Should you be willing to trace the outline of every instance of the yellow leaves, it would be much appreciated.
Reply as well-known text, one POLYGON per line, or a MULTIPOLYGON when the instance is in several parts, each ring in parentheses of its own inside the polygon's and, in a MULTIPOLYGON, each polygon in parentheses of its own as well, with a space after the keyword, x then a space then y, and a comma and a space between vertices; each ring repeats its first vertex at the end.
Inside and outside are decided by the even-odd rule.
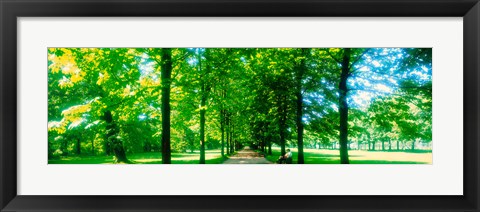
POLYGON ((172 56, 174 57, 180 55, 182 54, 180 53, 182 53, 180 49, 176 48, 177 49, 172 49, 172 56))
POLYGON ((92 53, 84 55, 84 60, 88 62, 93 62, 96 58, 94 53, 92 53))
POLYGON ((193 131, 196 132, 198 132, 200 129, 200 125, 192 120, 192 121, 189 122, 191 123, 186 123, 190 126, 188 128, 193 131))
POLYGON ((88 53, 90 50, 94 50, 94 48, 80 48, 80 52, 84 54, 88 53))
POLYGON ((173 69, 174 70, 180 70, 181 67, 180 64, 178 64, 174 66, 173 69))
POLYGON ((52 63, 49 67, 52 71, 52 73, 56 73, 61 70, 63 72, 62 73, 66 74, 70 73, 75 70, 78 69, 75 59, 75 57, 71 49, 66 48, 62 48, 57 50, 58 51, 62 51, 62 55, 50 54, 48 58, 52 63))
POLYGON ((297 64, 306 59, 306 57, 301 56, 297 56, 299 57, 294 58, 295 63, 297 63, 297 64))
POLYGON ((119 119, 120 120, 125 121, 129 119, 129 114, 127 113, 120 113, 118 117, 119 119))
POLYGON ((419 107, 412 103, 408 103, 407 105, 409 106, 410 110, 411 113, 415 115, 419 114, 421 111, 421 109, 419 107))
POLYGON ((149 117, 152 119, 161 118, 161 114, 159 110, 155 109, 150 113, 149 117))
POLYGON ((128 85, 124 88, 123 95, 124 97, 130 95, 130 91, 131 93, 130 89, 131 89, 130 85, 128 85))
POLYGON ((136 53, 135 49, 130 49, 127 51, 127 55, 128 54, 134 55, 136 53))
POLYGON ((83 80, 83 79, 85 75, 86 74, 78 69, 76 69, 71 76, 70 81, 73 83, 79 82, 79 81, 83 80))
POLYGON ((97 85, 101 85, 105 82, 110 78, 110 74, 109 76, 108 72, 104 71, 103 73, 101 72, 100 71, 98 79, 96 83, 97 85))
POLYGON ((144 87, 157 86, 161 85, 160 84, 160 80, 156 79, 158 80, 153 80, 152 78, 148 77, 143 77, 139 80, 140 86, 144 87))
POLYGON ((135 95, 135 91, 133 91, 132 92, 131 87, 132 86, 128 85, 124 88, 122 96, 124 97, 131 96, 135 95))
MULTIPOLYGON (((77 114, 82 114, 86 112, 89 112, 91 108, 90 104, 87 104, 83 105, 79 105, 73 106, 63 111, 62 110, 62 115, 64 115, 65 117, 74 117, 79 115, 77 114)), ((67 119, 67 121, 71 121, 68 118, 67 119)))
POLYGON ((69 122, 71 122, 69 126, 68 125, 68 129, 70 129, 74 128, 78 126, 85 121, 85 119, 81 117, 75 117, 69 122))
POLYGON ((49 54, 48 57, 49 62, 51 62, 51 63, 48 68, 50 69, 52 73, 57 73, 60 71, 64 72, 63 71, 63 69, 67 70, 71 69, 71 65, 72 67, 75 62, 73 59, 74 59, 71 54, 71 51, 67 49, 63 49, 63 54, 61 55, 57 55, 54 53, 49 54))
POLYGON ((209 108, 206 106, 199 106, 199 108, 194 111, 197 112, 198 112, 202 110, 206 110, 209 108))
POLYGON ((257 52, 256 57, 258 59, 262 58, 262 56, 259 52, 258 54, 257 52))
POLYGON ((57 132, 58 134, 62 134, 66 132, 67 128, 67 124, 68 126, 69 124, 68 129, 70 129, 78 126, 85 121, 86 121, 84 117, 83 119, 83 114, 90 111, 91 107, 89 103, 84 105, 76 105, 68 108, 63 111, 62 110, 63 119, 60 121, 49 121, 48 124, 48 131, 51 132, 57 132))
POLYGON ((59 80, 59 84, 60 88, 68 88, 73 87, 73 83, 69 80, 71 79, 69 79, 64 76, 63 75, 62 79, 59 80))
POLYGON ((82 80, 83 78, 79 75, 73 75, 71 78, 71 82, 74 83, 75 83, 82 80))
POLYGON ((56 73, 60 70, 57 68, 56 67, 53 71, 53 68, 55 63, 53 62, 57 60, 57 59, 56 55, 52 53, 49 53, 48 56, 48 61, 51 61, 53 64, 48 67, 51 69, 52 69, 52 73, 56 73))
POLYGON ((329 51, 332 53, 337 53, 341 51, 343 49, 341 48, 330 48, 326 50, 329 51))
POLYGON ((63 118, 61 121, 49 121, 48 124, 48 131, 51 132, 57 132, 58 134, 62 134, 66 132, 66 123, 63 118))
POLYGON ((72 87, 76 83, 83 80, 86 74, 86 73, 81 70, 78 66, 76 60, 76 56, 72 49, 67 48, 63 48, 55 49, 52 48, 48 56, 49 63, 51 63, 48 68, 53 74, 61 72, 63 74, 64 74, 63 78, 59 80, 59 86, 62 88, 68 87, 72 87), (67 77, 70 75, 70 78, 67 77))

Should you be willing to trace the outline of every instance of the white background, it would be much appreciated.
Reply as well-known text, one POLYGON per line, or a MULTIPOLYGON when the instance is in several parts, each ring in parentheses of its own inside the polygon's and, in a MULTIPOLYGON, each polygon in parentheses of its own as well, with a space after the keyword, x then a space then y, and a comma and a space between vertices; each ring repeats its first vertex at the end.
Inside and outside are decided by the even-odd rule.
POLYGON ((389 194, 463 195, 462 182, 463 165, 462 161, 463 139, 463 56, 462 52, 463 37, 462 18, 36 18, 18 18, 18 59, 18 194, 23 195, 65 194, 72 195, 156 195, 200 195, 204 194, 237 195, 253 194, 260 195, 382 195, 389 194), (433 165, 298 165, 286 166, 264 165, 47 165, 47 47, 433 47, 433 165))

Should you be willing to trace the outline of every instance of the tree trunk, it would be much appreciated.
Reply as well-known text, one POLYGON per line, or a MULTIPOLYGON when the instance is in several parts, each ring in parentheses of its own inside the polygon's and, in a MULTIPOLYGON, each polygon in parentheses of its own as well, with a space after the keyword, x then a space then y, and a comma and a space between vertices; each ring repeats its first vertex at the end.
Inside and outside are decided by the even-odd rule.
POLYGON ((298 154, 298 164, 304 164, 303 138, 303 135, 304 127, 302 119, 303 115, 303 95, 302 93, 303 89, 302 82, 306 67, 305 58, 305 56, 306 58, 308 53, 308 49, 304 48, 302 48, 302 53, 300 54, 304 57, 301 61, 298 68, 297 75, 297 90, 296 94, 297 100, 296 98, 297 108, 297 115, 296 119, 297 131, 298 154))
POLYGON ((389 151, 393 150, 392 149, 392 147, 391 149, 392 145, 391 140, 388 141, 389 145, 389 151))
POLYGON ((167 48, 163 48, 161 57, 162 61, 161 76, 162 94, 161 99, 162 105, 161 103, 162 121, 162 164, 171 164, 171 155, 170 132, 170 99, 171 77, 172 66, 171 55, 171 49, 167 48))
POLYGON ((81 143, 80 138, 76 137, 76 154, 79 155, 81 154, 81 143))
POLYGON ((342 65, 342 69, 339 86, 339 101, 340 123, 340 158, 342 164, 349 164, 348 151, 348 146, 347 148, 348 140, 348 115, 347 92, 348 92, 347 85, 347 81, 349 76, 350 54, 350 48, 345 48, 343 56, 342 65))
POLYGON ((111 149, 110 143, 107 138, 106 140, 105 138, 104 142, 105 150, 105 154, 108 156, 112 155, 112 147, 111 149))
POLYGON ((382 139, 382 151, 385 151, 385 143, 382 139))
POLYGON ((287 113, 285 106, 286 108, 286 95, 283 91, 279 96, 279 101, 277 102, 278 106, 278 113, 280 117, 279 120, 279 129, 280 139, 281 155, 285 155, 286 151, 285 149, 286 139, 286 122, 287 116, 286 111, 287 113))
POLYGON ((226 146, 227 154, 231 154, 230 147, 230 126, 229 115, 227 111, 225 114, 226 131, 225 134, 226 132, 226 146))
POLYGON ((411 150, 414 151, 415 149, 415 140, 413 140, 412 143, 411 150))
POLYGON ((232 135, 232 152, 233 152, 237 151, 236 147, 236 143, 235 130, 235 126, 236 125, 232 124, 232 133, 231 131, 232 135))
POLYGON ((206 98, 202 94, 201 105, 202 109, 200 111, 200 158, 199 163, 201 164, 205 164, 205 112, 206 112, 204 107, 205 107, 206 98))
POLYGON ((398 139, 396 142, 397 149, 399 152, 400 148, 399 143, 400 143, 398 139))
POLYGON ((232 120, 230 118, 230 124, 229 122, 230 128, 230 152, 233 153, 235 152, 235 149, 233 137, 234 125, 232 120))
POLYGON ((221 156, 224 157, 225 140, 225 114, 224 114, 225 112, 223 108, 220 113, 220 117, 221 123, 220 122, 221 128, 220 126, 221 130, 221 156))
POLYGON ((282 119, 284 119, 282 116, 280 123, 279 122, 280 132, 280 141, 281 151, 281 155, 285 155, 286 151, 285 144, 286 146, 286 140, 285 136, 286 132, 285 134, 286 129, 285 122, 287 122, 282 119))
POLYGON ((112 114, 110 110, 108 110, 104 112, 104 119, 106 122, 106 132, 107 142, 109 145, 115 156, 115 162, 118 163, 132 163, 127 159, 126 154, 123 145, 122 141, 117 138, 119 130, 116 124, 113 120, 112 114))
POLYGON ((272 155, 272 142, 270 141, 268 141, 268 155, 272 155))
MULTIPOLYGON (((206 107, 205 109, 206 103, 206 79, 205 81, 206 74, 202 74, 200 81, 201 81, 201 93, 200 114, 200 156, 199 163, 201 164, 205 164, 205 117, 206 107)), ((198 58, 199 72, 202 72, 202 68, 201 64, 202 58, 200 52, 198 52, 198 58)))
POLYGON ((95 139, 92 139, 91 143, 92 147, 92 155, 95 155, 95 144, 94 143, 95 139))

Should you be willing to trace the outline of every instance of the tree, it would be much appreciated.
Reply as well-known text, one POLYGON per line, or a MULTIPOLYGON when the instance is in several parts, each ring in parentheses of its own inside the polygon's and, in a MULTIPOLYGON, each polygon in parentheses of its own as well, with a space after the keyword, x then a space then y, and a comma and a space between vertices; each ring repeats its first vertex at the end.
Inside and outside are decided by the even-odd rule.
MULTIPOLYGON (((90 49, 82 48, 78 49, 68 48, 51 48, 49 51, 49 58, 50 62, 49 71, 52 75, 58 77, 51 80, 52 91, 48 95, 53 95, 64 92, 71 96, 74 91, 76 100, 73 106, 71 100, 66 99, 60 104, 68 107, 61 112, 63 118, 59 121, 48 124, 58 132, 66 131, 68 126, 74 127, 84 122, 92 124, 100 120, 105 121, 105 150, 107 154, 114 153, 116 163, 129 163, 130 161, 126 158, 125 151, 122 140, 119 136, 120 131, 119 124, 128 117, 121 115, 123 110, 131 106, 133 94, 131 93, 133 81, 138 80, 139 74, 138 68, 133 65, 139 62, 138 52, 134 49, 90 49)), ((57 119, 57 115, 49 116, 49 120, 57 119)))
POLYGON ((349 79, 352 74, 355 64, 360 60, 367 50, 361 49, 354 49, 348 48, 340 49, 332 49, 334 50, 333 54, 330 49, 325 50, 333 61, 331 62, 336 62, 340 69, 339 81, 338 86, 338 108, 340 116, 339 131, 340 155, 340 159, 342 164, 349 164, 348 151, 348 115, 349 105, 347 101, 348 93, 349 89, 347 83, 349 79), (341 59, 337 58, 340 56, 341 59))
POLYGON ((162 121, 162 163, 167 164, 171 164, 171 157, 170 134, 170 91, 172 68, 172 62, 171 49, 163 48, 161 51, 162 66, 161 70, 162 88, 162 121))
POLYGON ((304 78, 307 67, 305 61, 309 54, 309 50, 305 48, 301 49, 299 61, 296 66, 296 119, 297 131, 298 153, 298 158, 297 162, 300 164, 304 164, 304 157, 303 146, 304 148, 303 139, 304 128, 303 119, 303 100, 304 102, 303 95, 303 90, 304 78))

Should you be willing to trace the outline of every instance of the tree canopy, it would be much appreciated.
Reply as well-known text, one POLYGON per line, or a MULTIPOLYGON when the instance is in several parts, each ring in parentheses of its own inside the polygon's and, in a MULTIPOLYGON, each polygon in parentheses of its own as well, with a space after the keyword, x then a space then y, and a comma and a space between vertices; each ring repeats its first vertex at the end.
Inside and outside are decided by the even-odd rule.
POLYGON ((171 163, 171 153, 198 152, 199 163, 206 163, 206 150, 221 149, 222 156, 226 156, 246 146, 272 155, 272 146, 280 148, 281 155, 285 154, 285 148, 298 148, 297 163, 304 163, 304 148, 311 149, 328 148, 340 150, 340 163, 349 163, 349 149, 368 150, 402 151, 431 150, 432 134, 432 48, 48 48, 48 152, 50 158, 72 155, 112 155, 116 163, 133 163, 128 157, 132 153, 155 152, 161 155, 163 163, 171 163))

